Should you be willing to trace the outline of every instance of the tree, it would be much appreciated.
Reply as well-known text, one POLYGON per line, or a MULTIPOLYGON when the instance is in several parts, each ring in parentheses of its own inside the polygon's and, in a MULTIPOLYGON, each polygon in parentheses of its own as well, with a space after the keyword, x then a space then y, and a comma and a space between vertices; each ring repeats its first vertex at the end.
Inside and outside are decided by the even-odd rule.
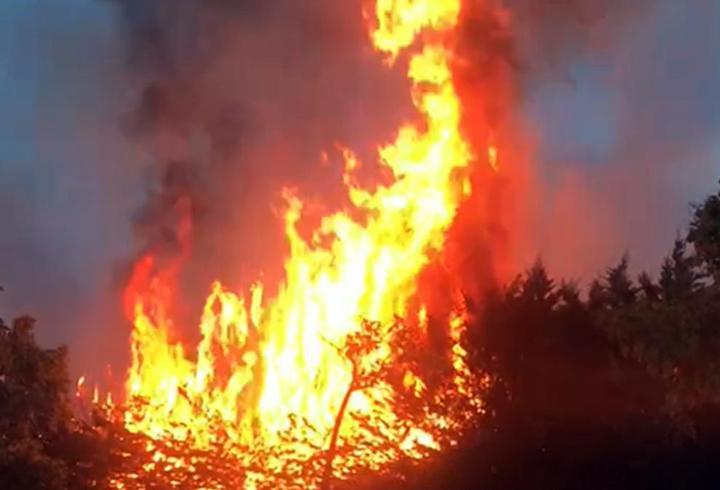
POLYGON ((668 301, 679 300, 687 298, 694 294, 697 290, 699 286, 699 282, 702 277, 696 266, 697 262, 697 257, 687 254, 686 245, 686 241, 681 239, 677 239, 670 254, 664 261, 661 268, 660 281, 660 291, 664 299, 668 301))
POLYGON ((650 276, 647 272, 643 271, 638 277, 638 283, 643 296, 643 299, 651 303, 657 302, 660 299, 661 289, 658 285, 654 283, 650 276))
POLYGON ((608 294, 608 299, 610 307, 619 307, 631 304, 634 302, 637 296, 637 289, 632 282, 628 275, 629 261, 627 253, 622 258, 619 264, 608 269, 605 276, 606 286, 606 290, 608 294))
POLYGON ((66 399, 68 380, 66 365, 67 350, 63 347, 55 349, 42 349, 37 346, 33 335, 34 321, 31 317, 22 317, 15 320, 10 328, 0 324, 0 488, 68 488, 70 484, 68 468, 65 462, 51 454, 53 445, 66 428, 70 415, 66 399))
POLYGON ((528 304, 533 304, 551 309, 557 300, 555 281, 550 278, 542 261, 538 258, 530 269, 526 273, 519 299, 528 304))
POLYGON ((351 367, 351 378, 335 418, 334 425, 331 432, 329 446, 326 452, 321 488, 327 490, 331 488, 333 472, 333 465, 338 449, 338 440, 350 398, 355 391, 360 391, 376 384, 386 377, 390 365, 386 357, 379 354, 379 349, 384 338, 380 323, 365 320, 358 331, 349 335, 343 347, 337 349, 351 367))
POLYGON ((693 246, 699 260, 705 267, 708 273, 712 275, 716 284, 720 284, 720 190, 718 193, 710 196, 700 205, 695 208, 688 235, 688 240, 693 246))
POLYGON ((580 295, 580 291, 576 283, 571 281, 562 281, 558 290, 557 294, 561 308, 565 310, 576 310, 584 308, 580 295))
POLYGON ((597 311, 608 307, 608 297, 605 286, 603 284, 600 279, 594 279, 590 285, 588 293, 588 306, 593 311, 597 311))
POLYGON ((626 276, 627 264, 625 259, 617 266, 609 270, 603 287, 612 299, 610 307, 596 314, 596 320, 608 334, 621 358, 643 369, 661 394, 659 409, 672 419, 674 428, 684 435, 694 434, 691 414, 700 408, 720 402, 720 365, 717 361, 720 356, 720 299, 715 288, 704 280, 699 265, 703 260, 687 250, 687 241, 678 238, 661 268, 659 285, 655 285, 647 274, 641 274, 639 281, 643 294, 638 301, 634 292, 638 290, 626 276))

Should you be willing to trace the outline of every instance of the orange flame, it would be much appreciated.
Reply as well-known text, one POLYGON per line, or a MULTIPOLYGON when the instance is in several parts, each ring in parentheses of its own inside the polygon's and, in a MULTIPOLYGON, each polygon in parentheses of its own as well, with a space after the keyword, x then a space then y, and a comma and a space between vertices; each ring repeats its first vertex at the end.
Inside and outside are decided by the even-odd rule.
POLYGON ((76 383, 76 387, 75 396, 78 398, 82 397, 84 392, 85 376, 81 375, 78 379, 76 383))
MULTIPOLYGON (((378 164, 391 172, 392 183, 369 190, 355 183, 350 174, 361 164, 350 150, 342 150, 346 161, 344 182, 352 209, 325 216, 308 241, 296 229, 303 216, 303 201, 289 191, 283 192, 288 206, 283 218, 290 253, 285 262, 285 276, 274 297, 265 298, 263 284, 255 284, 246 296, 231 293, 218 282, 213 284, 200 321, 201 339, 192 357, 181 345, 172 341, 173 323, 170 307, 178 264, 160 268, 151 254, 137 262, 126 296, 126 307, 134 325, 131 338, 132 362, 126 385, 129 398, 139 401, 126 414, 127 429, 157 437, 170 437, 205 445, 218 436, 211 428, 214 421, 221 421, 230 440, 238 444, 275 444, 293 416, 305 420, 316 429, 314 444, 323 447, 352 378, 352 369, 334 346, 342 346, 349 335, 358 330, 364 318, 386 324, 407 313, 416 290, 418 274, 443 247, 445 235, 454 218, 459 203, 470 192, 467 169, 473 157, 460 129, 461 108, 453 83, 445 40, 458 21, 461 0, 377 0, 371 36, 375 48, 395 63, 401 52, 419 42, 419 48, 410 55, 408 74, 413 102, 423 120, 421 124, 406 124, 399 128, 394 143, 379 148, 378 164)), ((391 424, 398 419, 392 407, 393 390, 388 384, 353 393, 346 406, 349 411, 391 424)), ((389 433, 409 455, 417 445, 436 446, 430 435, 415 428, 403 434, 389 433)), ((404 379, 405 387, 421 394, 426 385, 416 374, 408 373, 404 379)), ((453 362, 459 378, 463 373, 464 351, 453 349, 453 362)), ((340 439, 351 438, 357 428, 351 418, 341 426, 340 439)), ((460 317, 452 320, 453 341, 459 342, 460 317)), ((427 327, 427 313, 423 308, 418 315, 423 332, 427 327)), ((379 350, 388 356, 389 345, 379 350)))
POLYGON ((491 167, 494 171, 499 171, 499 165, 498 161, 499 155, 499 151, 497 147, 493 145, 489 146, 487 151, 488 155, 488 160, 491 167))

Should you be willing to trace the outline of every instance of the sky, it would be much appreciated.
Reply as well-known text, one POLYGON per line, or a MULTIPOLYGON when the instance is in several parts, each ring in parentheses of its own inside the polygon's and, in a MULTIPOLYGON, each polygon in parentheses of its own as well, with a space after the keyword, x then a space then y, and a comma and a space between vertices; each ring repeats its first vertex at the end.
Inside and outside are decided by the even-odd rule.
POLYGON ((116 264, 131 251, 129 218, 142 194, 139 166, 127 165, 127 161, 141 158, 122 136, 120 128, 124 63, 114 27, 114 15, 103 2, 80 0, 8 0, 0 3, 0 205, 0 282, 6 290, 0 295, 0 310, 5 319, 29 312, 39 320, 37 330, 40 341, 47 345, 70 344, 78 361, 94 343, 125 341, 121 325, 102 324, 115 316, 102 314, 103 309, 117 309, 113 297, 116 264))
POLYGON ((533 86, 525 102, 526 117, 538 134, 536 161, 545 186, 541 197, 546 209, 545 218, 540 220, 537 242, 552 271, 586 281, 627 251, 636 270, 656 271, 674 238, 683 232, 690 214, 689 202, 696 203, 717 189, 720 176, 720 99, 716 96, 720 81, 720 3, 713 1, 681 2, 657 0, 622 29, 611 15, 597 26, 592 49, 574 58, 561 77, 548 77, 533 86))
MULTIPOLYGON (((97 0, 4 0, 0 5, 0 286, 0 314, 7 319, 24 312, 38 317, 38 335, 43 344, 69 343, 74 367, 110 361, 105 347, 127 342, 127 327, 119 317, 118 272, 134 251, 131 218, 142 202, 150 157, 142 146, 127 138, 122 122, 137 98, 127 71, 126 52, 115 9, 110 2, 97 0)), ((544 186, 540 198, 543 211, 533 226, 539 251, 555 272, 587 281, 627 250, 638 268, 654 270, 689 217, 688 202, 696 202, 715 189, 720 175, 720 42, 720 2, 659 0, 630 28, 622 30, 609 19, 597 26, 598 47, 575 56, 560 76, 539 75, 530 82, 521 107, 536 136, 535 161, 544 186), (581 264, 567 256, 584 256, 581 264)))

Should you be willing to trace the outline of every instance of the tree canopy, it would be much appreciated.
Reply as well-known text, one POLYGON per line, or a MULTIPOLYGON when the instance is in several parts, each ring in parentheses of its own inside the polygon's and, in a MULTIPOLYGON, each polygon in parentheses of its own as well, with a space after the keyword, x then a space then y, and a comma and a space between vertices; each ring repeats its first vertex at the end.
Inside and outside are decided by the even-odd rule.
MULTIPOLYGON (((458 476, 496 484, 502 454, 525 459, 529 447, 544 453, 551 446, 570 462, 582 456, 566 446, 568 432, 597 448, 611 439, 621 452, 637 442, 633 458, 647 462, 647 447, 671 447, 679 441, 693 441, 699 448, 704 434, 716 426, 720 410, 720 191, 695 207, 687 235, 676 238, 656 275, 645 271, 633 278, 630 257, 626 254, 583 289, 574 283, 553 277, 540 259, 507 285, 495 285, 483 297, 465 299, 468 323, 462 342, 472 370, 483 383, 484 394, 482 410, 475 406, 453 407, 453 399, 437 398, 449 410, 459 410, 476 420, 466 438, 446 454, 436 455, 425 474, 417 466, 397 468, 402 478, 386 484, 394 488, 426 488, 435 482, 449 488, 464 488, 458 476), (484 477, 475 466, 480 459, 492 462, 484 477)), ((107 475, 140 467, 144 461, 113 456, 133 452, 146 444, 122 432, 122 425, 108 429, 99 418, 92 423, 79 421, 71 409, 66 347, 40 348, 34 337, 35 320, 24 315, 7 325, 0 320, 0 488, 76 489, 107 486, 107 475)), ((391 364, 378 364, 361 371, 359 359, 374 352, 378 326, 370 321, 341 351, 353 368, 354 376, 337 419, 332 444, 322 464, 325 486, 346 484, 331 478, 332 463, 340 449, 336 438, 349 396, 380 379, 402 384, 408 367, 418 372, 431 366, 438 352, 414 346, 412 332, 398 320, 391 364)), ((504 470, 506 488, 534 488, 517 479, 512 464, 504 470)), ((225 481, 235 470, 224 466, 216 470, 219 480, 225 481)), ((599 477, 597 489, 618 485, 599 477)), ((407 417, 421 417, 408 401, 407 417)), ((537 464, 540 469, 549 463, 544 455, 537 464)), ((617 472, 626 462, 613 460, 617 472)), ((558 481, 543 473, 543 482, 558 481)), ((441 394, 442 384, 430 388, 441 394)), ((356 481, 348 488, 363 488, 356 481)), ((714 432, 720 444, 720 428, 714 432)), ((368 480, 379 484, 378 476, 368 480)))

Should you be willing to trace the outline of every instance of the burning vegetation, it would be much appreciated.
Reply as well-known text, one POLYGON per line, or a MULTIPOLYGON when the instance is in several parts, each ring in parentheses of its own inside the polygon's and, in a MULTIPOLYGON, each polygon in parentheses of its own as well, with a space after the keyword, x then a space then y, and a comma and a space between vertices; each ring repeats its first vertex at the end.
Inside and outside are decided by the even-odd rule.
MULTIPOLYGON (((513 132, 510 110, 517 89, 510 73, 519 64, 509 31, 510 15, 495 3, 454 0, 374 0, 363 11, 369 45, 385 66, 404 71, 415 118, 396 129, 390 143, 379 145, 373 165, 343 144, 337 145, 342 156, 341 204, 318 217, 311 198, 292 186, 283 188, 279 216, 286 248, 279 281, 262 278, 242 289, 216 278, 209 285, 198 323, 188 335, 183 278, 202 235, 203 204, 188 149, 194 145, 187 126, 212 126, 198 107, 185 107, 172 81, 152 82, 143 93, 137 130, 152 132, 163 175, 135 222, 144 245, 129 273, 122 300, 130 332, 130 364, 120 395, 112 374, 81 376, 72 387, 67 377, 64 348, 44 351, 35 344, 29 317, 0 328, 0 485, 46 488, 360 489, 367 488, 488 488, 537 488, 514 476, 527 447, 546 455, 555 438, 564 453, 563 430, 579 427, 621 438, 634 430, 635 416, 652 414, 652 438, 659 418, 674 438, 693 439, 708 406, 717 411, 720 304, 718 246, 718 196, 711 196, 695 213, 688 236, 678 240, 657 281, 644 273, 635 281, 629 277, 627 257, 592 284, 586 300, 575 283, 552 280, 540 261, 512 281, 514 242, 506 229, 520 223, 504 200, 524 191, 526 167, 508 142, 513 132), (463 485, 462 475, 477 464, 485 465, 475 484, 463 485), (517 440, 522 449, 512 458, 495 448, 508 448, 517 440), (34 407, 21 425, 24 406, 34 407)), ((238 144, 231 134, 242 126, 233 119, 209 128, 213 158, 223 161, 237 157, 238 144)), ((153 54, 154 30, 147 28, 141 49, 153 54)), ((528 473, 548 460, 527 462, 528 473)), ((538 478, 542 489, 560 487, 538 478)))
MULTIPOLYGON (((430 313, 418 297, 418 278, 428 264, 441 260, 446 234, 463 199, 471 193, 470 164, 476 160, 461 130, 461 106, 451 71, 453 37, 461 15, 461 1, 423 0, 409 3, 380 1, 368 12, 371 43, 388 64, 406 63, 411 96, 421 120, 401 126, 394 142, 378 149, 378 165, 388 178, 371 186, 360 184, 354 175, 362 164, 350 150, 344 150, 347 209, 323 216, 318 227, 306 237, 298 229, 303 217, 303 200, 291 190, 285 190, 284 229, 290 252, 284 263, 285 277, 271 297, 265 296, 266 286, 258 281, 247 294, 237 294, 215 281, 200 320, 198 345, 192 350, 178 339, 172 314, 185 253, 192 245, 192 211, 188 195, 168 192, 173 217, 168 228, 178 249, 170 259, 151 248, 137 261, 125 293, 126 310, 133 325, 131 337, 132 363, 126 384, 127 404, 122 415, 127 431, 149 437, 147 449, 151 459, 142 470, 152 475, 165 468, 191 476, 203 466, 196 458, 172 450, 174 443, 198 451, 210 451, 237 472, 234 482, 247 488, 328 487, 332 478, 343 479, 363 471, 378 472, 403 459, 420 459, 429 452, 454 443, 462 432, 467 410, 481 411, 482 380, 470 372, 462 343, 465 309, 462 299, 440 319, 450 343, 445 363, 428 359, 430 313)), ((113 484, 128 489, 143 475, 119 475, 113 484)), ((497 147, 487 148, 490 166, 497 171, 497 147)), ((205 486, 227 486, 226 475, 222 481, 201 483, 205 486)))

